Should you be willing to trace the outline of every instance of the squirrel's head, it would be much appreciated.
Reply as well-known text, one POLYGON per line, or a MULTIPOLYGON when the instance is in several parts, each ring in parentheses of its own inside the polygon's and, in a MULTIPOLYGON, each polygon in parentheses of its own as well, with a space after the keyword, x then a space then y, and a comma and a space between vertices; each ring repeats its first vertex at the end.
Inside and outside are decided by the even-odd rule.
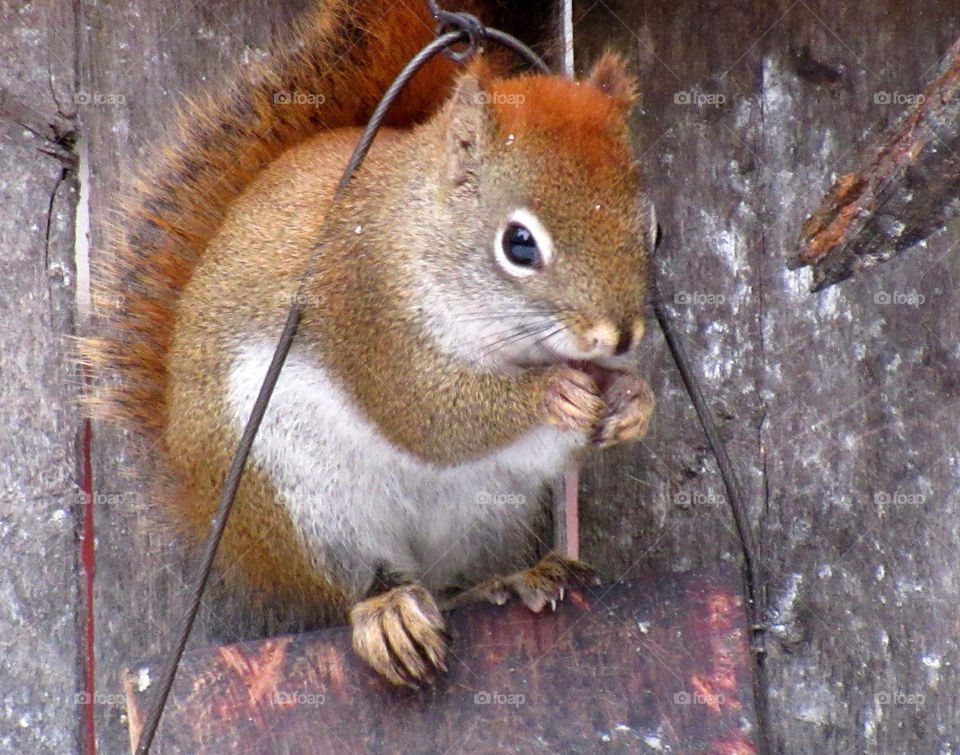
POLYGON ((439 175, 437 234, 416 275, 420 312, 429 313, 427 326, 441 347, 490 370, 576 360, 616 365, 641 340, 648 260, 658 232, 654 210, 645 193, 630 138, 629 111, 636 94, 635 83, 619 57, 607 53, 583 82, 572 82, 553 75, 500 79, 489 75, 481 64, 461 76, 449 104, 435 117, 433 126, 446 132, 444 151, 434 162, 439 175))

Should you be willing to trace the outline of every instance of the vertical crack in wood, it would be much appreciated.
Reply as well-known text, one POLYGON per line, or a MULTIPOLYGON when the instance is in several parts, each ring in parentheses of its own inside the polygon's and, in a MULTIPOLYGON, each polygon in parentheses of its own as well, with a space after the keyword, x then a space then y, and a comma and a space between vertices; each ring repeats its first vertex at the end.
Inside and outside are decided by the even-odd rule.
MULTIPOLYGON (((60 117, 70 129, 55 129, 58 146, 65 149, 73 162, 64 169, 63 178, 71 173, 77 189, 77 200, 74 208, 72 253, 74 266, 73 337, 79 336, 85 325, 90 303, 88 242, 89 216, 89 168, 81 139, 81 126, 75 98, 81 82, 81 45, 85 38, 83 26, 83 0, 71 0, 72 27, 64 32, 70 35, 72 58, 69 62, 71 83, 70 92, 74 97, 74 102, 62 103, 57 94, 52 65, 49 70, 48 83, 60 117)), ((84 416, 78 429, 77 458, 83 501, 80 519, 76 520, 78 552, 82 578, 80 612, 77 622, 79 647, 83 647, 81 677, 87 703, 82 708, 81 736, 87 755, 97 755, 95 693, 96 668, 94 620, 95 613, 94 598, 96 552, 95 547, 93 470, 92 455, 93 433, 91 420, 84 416)), ((80 392, 87 391, 91 376, 87 369, 77 364, 76 368, 80 392)))
MULTIPOLYGON (((84 418, 79 433, 79 458, 82 488, 85 502, 82 508, 82 517, 80 525, 79 552, 83 578, 83 621, 78 623, 81 633, 79 643, 83 649, 83 682, 88 701, 83 708, 83 727, 88 755, 96 755, 95 703, 95 665, 94 602, 95 552, 95 535, 93 510, 92 435, 91 420, 84 418)), ((89 377, 84 368, 82 381, 85 388, 89 377)))
MULTIPOLYGON (((768 570, 763 568, 760 554, 769 508, 770 493, 769 472, 765 450, 764 433, 768 415, 767 399, 764 391, 766 379, 768 354, 765 333, 767 316, 766 291, 767 260, 769 259, 765 229, 760 224, 759 261, 755 280, 757 288, 756 311, 757 340, 759 355, 754 364, 754 386, 761 408, 761 415, 757 427, 757 448, 762 476, 763 504, 757 515, 757 529, 759 536, 754 540, 751 569, 753 605, 749 607, 750 629, 750 643, 754 664, 753 690, 758 732, 757 745, 760 752, 771 753, 772 731, 769 718, 769 677, 766 664, 766 626, 768 583, 768 570)), ((766 143, 766 66, 761 65, 759 79, 759 150, 763 153, 766 143)), ((774 193, 763 190, 760 209, 761 217, 770 215, 769 202, 774 193)))

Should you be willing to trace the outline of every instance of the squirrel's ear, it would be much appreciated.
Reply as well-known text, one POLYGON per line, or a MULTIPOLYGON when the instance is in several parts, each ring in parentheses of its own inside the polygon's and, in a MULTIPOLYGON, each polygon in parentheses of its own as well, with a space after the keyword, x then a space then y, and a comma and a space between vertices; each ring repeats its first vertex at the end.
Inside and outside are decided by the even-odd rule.
POLYGON ((638 84, 636 79, 628 70, 625 60, 617 54, 607 50, 594 65, 585 82, 600 90, 613 99, 628 107, 637 100, 639 96, 638 84))
POLYGON ((482 80, 485 71, 479 70, 476 66, 472 66, 458 79, 450 105, 448 126, 449 178, 457 185, 465 183, 475 173, 480 160, 481 151, 488 138, 491 120, 488 103, 490 99, 484 88, 482 80))

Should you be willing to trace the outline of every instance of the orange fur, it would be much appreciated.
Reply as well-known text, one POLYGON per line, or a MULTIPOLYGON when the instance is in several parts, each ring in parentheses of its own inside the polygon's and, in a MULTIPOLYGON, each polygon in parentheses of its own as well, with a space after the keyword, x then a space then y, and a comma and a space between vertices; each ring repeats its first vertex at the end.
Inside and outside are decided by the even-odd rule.
MULTIPOLYGON (((625 129, 626 115, 634 96, 623 95, 614 99, 589 80, 578 86, 558 77, 524 77, 520 78, 486 80, 483 85, 489 94, 502 132, 519 140, 525 137, 539 139, 553 150, 564 144, 570 155, 575 155, 579 161, 588 163, 593 176, 617 175, 622 171, 629 137, 625 129), (610 136, 623 135, 623 142, 611 141, 610 136), (612 155, 609 145, 616 145, 618 152, 612 155)), ((607 53, 596 68, 619 60, 616 56, 607 53)), ((624 86, 633 86, 625 81, 624 86)))

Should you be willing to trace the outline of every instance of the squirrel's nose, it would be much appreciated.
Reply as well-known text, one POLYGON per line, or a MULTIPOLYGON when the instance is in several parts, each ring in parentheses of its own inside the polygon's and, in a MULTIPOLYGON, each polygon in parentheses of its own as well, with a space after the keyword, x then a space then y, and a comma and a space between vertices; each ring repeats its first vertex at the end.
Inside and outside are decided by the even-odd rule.
POLYGON ((617 341, 614 350, 615 355, 623 355, 637 346, 642 339, 645 331, 645 324, 641 317, 633 320, 627 319, 622 321, 616 331, 617 341))

